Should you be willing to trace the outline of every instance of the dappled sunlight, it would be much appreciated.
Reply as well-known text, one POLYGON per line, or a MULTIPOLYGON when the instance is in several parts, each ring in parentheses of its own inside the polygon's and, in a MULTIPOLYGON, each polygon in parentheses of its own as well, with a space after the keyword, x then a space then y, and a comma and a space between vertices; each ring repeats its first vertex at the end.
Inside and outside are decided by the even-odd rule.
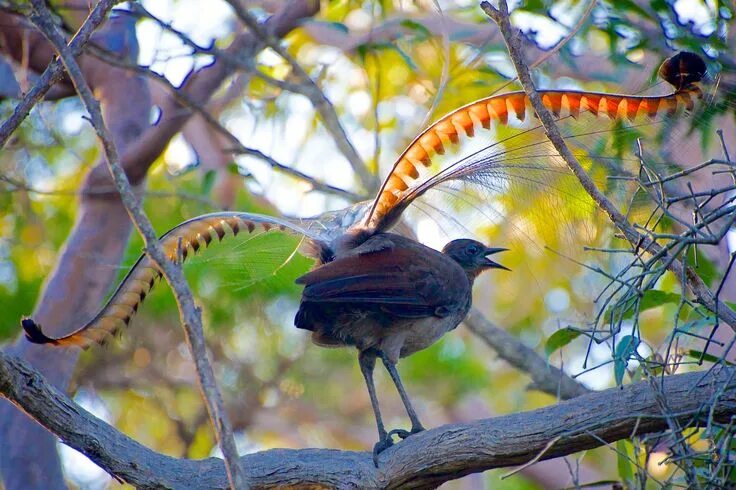
MULTIPOLYGON (((398 364, 407 391, 426 428, 530 411, 570 398, 567 381, 581 391, 628 390, 643 380, 657 396, 668 376, 733 364, 727 316, 718 320, 691 282, 696 280, 730 307, 736 299, 728 277, 736 239, 731 227, 735 190, 728 150, 734 153, 732 74, 728 74, 733 8, 706 2, 674 2, 671 9, 573 2, 516 2, 511 21, 525 33, 526 51, 539 89, 663 96, 658 105, 625 100, 546 92, 543 100, 584 173, 631 227, 621 232, 552 145, 527 100, 499 95, 520 89, 500 34, 474 1, 406 2, 320 2, 321 12, 271 34, 278 45, 222 55, 238 32, 249 32, 227 2, 144 1, 131 28, 139 44, 137 65, 164 77, 175 89, 201 71, 234 67, 225 78, 195 97, 216 125, 199 116, 163 140, 165 149, 150 160, 136 189, 158 235, 200 215, 226 210, 280 217, 279 224, 215 219, 166 245, 170 259, 187 259, 183 269, 204 323, 207 349, 240 455, 278 448, 325 448, 369 452, 377 440, 371 405, 354 349, 323 349, 311 342, 310 332, 293 327, 304 288, 294 282, 316 266, 354 250, 332 236, 353 224, 375 233, 393 202, 411 202, 390 231, 409 235, 437 251, 456 238, 472 238, 488 246, 508 248, 497 260, 511 271, 493 269, 478 277, 471 294, 475 312, 510 337, 511 355, 469 322, 398 364), (704 99, 688 85, 679 93, 653 75, 673 47, 710 54, 704 99), (447 120, 443 116, 476 100, 498 96, 447 120), (675 257, 693 268, 679 276, 668 269, 675 257), (393 178, 372 208, 380 180, 394 171, 393 178), (315 250, 315 236, 330 236, 315 250), (444 122, 421 134, 434 120, 444 122), (539 371, 553 375, 540 383, 539 371)), ((18 318, 43 310, 36 302, 44 296, 74 305, 74 316, 42 327, 57 337, 89 322, 97 307, 64 295, 83 286, 96 298, 135 265, 145 246, 134 229, 121 261, 107 249, 125 243, 128 235, 95 237, 100 246, 67 249, 66 239, 92 203, 112 203, 111 190, 85 195, 87 173, 104 155, 79 100, 42 101, 0 151, 0 311, 0 338, 10 343, 19 335, 18 318), (45 283, 64 262, 86 265, 65 288, 45 283)), ((175 458, 221 457, 174 296, 151 263, 151 275, 130 281, 136 289, 110 315, 125 313, 97 337, 108 345, 83 352, 70 385, 77 404, 149 448, 175 458)), ((591 450, 568 454, 554 438, 572 444, 591 435, 579 431, 568 439, 561 416, 559 431, 541 443, 536 458, 554 446, 557 455, 569 455, 502 479, 506 469, 449 482, 447 488, 551 489, 562 477, 572 486, 601 481, 631 489, 688 485, 695 474, 728 483, 732 429, 711 416, 702 430, 661 402, 656 409, 669 428, 617 441, 585 442, 591 450)), ((78 489, 118 488, 118 484, 84 455, 59 443, 65 477, 78 489)), ((411 427, 400 396, 379 361, 375 385, 387 429, 411 427)), ((171 123, 155 104, 186 112, 187 100, 173 100, 168 86, 146 112, 143 134, 171 123)), ((105 115, 122 155, 145 140, 130 127, 118 127, 122 107, 105 115)), ((259 21, 278 19, 282 1, 242 2, 259 21)), ((0 93, 0 122, 9 118, 17 102, 0 93)), ((586 424, 600 423, 604 414, 593 413, 580 415, 586 424)), ((503 466, 534 460, 512 454, 503 466)), ((408 270, 394 263, 397 284, 408 270)), ((507 443, 512 447, 525 435, 516 431, 507 443)), ((98 224, 128 215, 96 217, 98 224)), ((478 458, 495 452, 479 445, 478 458)))

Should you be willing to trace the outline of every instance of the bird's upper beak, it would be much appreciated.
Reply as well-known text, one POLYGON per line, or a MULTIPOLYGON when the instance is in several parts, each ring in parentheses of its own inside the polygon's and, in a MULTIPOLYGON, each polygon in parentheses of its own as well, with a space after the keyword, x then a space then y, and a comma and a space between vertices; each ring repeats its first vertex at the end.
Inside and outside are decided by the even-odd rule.
POLYGON ((504 251, 509 250, 505 248, 498 248, 486 247, 485 254, 485 258, 483 264, 486 268, 496 268, 510 271, 512 270, 488 258, 489 255, 492 255, 504 251))

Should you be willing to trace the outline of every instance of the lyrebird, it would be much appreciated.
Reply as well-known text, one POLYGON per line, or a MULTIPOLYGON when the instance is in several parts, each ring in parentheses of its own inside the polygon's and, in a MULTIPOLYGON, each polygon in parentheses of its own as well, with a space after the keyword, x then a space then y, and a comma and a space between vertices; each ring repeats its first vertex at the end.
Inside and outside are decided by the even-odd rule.
MULTIPOLYGON (((505 268, 487 257, 505 249, 488 247, 469 238, 450 242, 440 253, 413 240, 390 232, 408 206, 429 190, 451 181, 470 182, 482 186, 506 172, 503 162, 480 153, 444 166, 436 172, 428 172, 433 154, 443 154, 445 145, 459 142, 463 136, 473 137, 476 126, 489 128, 492 122, 506 124, 510 114, 523 122, 528 112, 528 98, 522 91, 488 97, 455 110, 427 128, 399 156, 374 199, 309 220, 292 220, 239 212, 222 212, 200 216, 182 223, 162 236, 161 243, 173 261, 230 234, 276 229, 304 236, 306 244, 303 253, 316 259, 315 269, 296 281, 305 286, 295 326, 312 331, 312 339, 319 345, 333 346, 352 345, 358 349, 361 369, 367 384, 380 435, 373 456, 392 444, 392 434, 404 437, 423 428, 403 388, 395 364, 401 358, 427 347, 461 322, 470 308, 473 279, 486 268, 505 268), (376 358, 380 356, 401 396, 412 423, 411 431, 385 431, 371 377, 376 358)), ((653 117, 691 109, 702 93, 698 85, 706 70, 703 61, 692 53, 680 53, 664 62, 659 74, 676 89, 672 94, 661 96, 635 96, 576 91, 552 90, 540 91, 543 104, 556 115, 577 117, 582 114, 632 120, 640 116, 653 117)), ((38 344, 85 347, 105 341, 128 323, 161 274, 147 255, 143 254, 99 313, 83 327, 59 339, 45 336, 40 326, 28 318, 21 320, 27 339, 38 344)))

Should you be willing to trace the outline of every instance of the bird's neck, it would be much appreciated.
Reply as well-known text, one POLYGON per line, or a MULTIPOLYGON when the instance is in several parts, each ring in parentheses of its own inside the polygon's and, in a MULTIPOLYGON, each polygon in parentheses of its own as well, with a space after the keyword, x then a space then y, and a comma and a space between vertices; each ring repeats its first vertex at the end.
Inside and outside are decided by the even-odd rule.
POLYGON ((464 269, 466 276, 467 276, 471 286, 472 287, 476 278, 477 278, 482 271, 481 270, 473 269, 464 269))

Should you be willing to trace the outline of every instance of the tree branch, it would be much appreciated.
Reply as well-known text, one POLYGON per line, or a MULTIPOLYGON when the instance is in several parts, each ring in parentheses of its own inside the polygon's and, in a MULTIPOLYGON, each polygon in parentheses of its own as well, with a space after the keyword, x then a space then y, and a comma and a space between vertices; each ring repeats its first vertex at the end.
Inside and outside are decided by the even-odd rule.
POLYGON ((552 114, 545 108, 535 87, 528 68, 524 61, 520 40, 516 29, 511 26, 506 0, 500 0, 498 10, 486 1, 481 3, 481 8, 499 27, 506 43, 511 59, 518 74, 519 80, 543 126, 550 141, 591 198, 601 210, 605 212, 613 223, 623 234, 634 249, 647 251, 651 254, 658 256, 667 269, 673 273, 678 280, 683 280, 685 284, 701 304, 716 314, 736 332, 736 312, 716 297, 695 271, 671 254, 649 236, 641 234, 599 189, 566 145, 554 121, 552 114))
MULTIPOLYGON (((21 102, 16 105, 11 116, 0 125, 0 148, 4 146, 11 134, 17 129, 33 108, 56 82, 60 81, 64 75, 62 63, 57 59, 47 66, 43 73, 31 90, 25 96, 21 102)), ((78 55, 90 37, 106 18, 109 12, 117 2, 116 0, 101 0, 94 7, 87 18, 69 44, 69 49, 74 56, 78 55)))
POLYGON ((263 42, 271 48, 289 64, 299 84, 289 84, 290 90, 301 94, 308 98, 317 112, 319 113, 325 127, 332 136, 339 150, 346 158, 355 172, 364 188, 369 192, 375 191, 379 185, 375 176, 371 174, 353 146, 340 122, 335 109, 322 91, 301 66, 279 43, 270 33, 263 29, 254 17, 236 0, 227 0, 240 20, 263 42))
MULTIPOLYGON (((489 469, 523 464, 534 459, 545 449, 539 460, 551 459, 638 435, 666 430, 667 423, 658 406, 657 395, 648 381, 594 393, 538 410, 440 427, 412 436, 381 454, 379 468, 374 468, 370 453, 327 449, 269 450, 241 457, 248 484, 257 488, 285 485, 302 485, 374 488, 434 487, 446 481, 489 469)), ((84 453, 106 471, 140 488, 227 488, 227 480, 221 460, 214 458, 194 461, 169 457, 150 450, 84 410, 55 388, 24 362, 0 352, 0 394, 56 435, 66 444, 84 453)), ((724 422, 736 413, 736 369, 717 367, 707 373, 691 373, 665 377, 660 387, 675 418, 684 426, 706 421, 724 422)))
POLYGON ((556 367, 550 364, 532 349, 524 344, 516 338, 492 323, 476 308, 472 308, 464 322, 471 331, 486 342, 503 359, 514 367, 530 375, 533 382, 533 387, 563 400, 569 399, 592 392, 588 388, 572 378, 556 367))
MULTIPOLYGON (((176 97, 172 97, 160 104, 161 117, 157 124, 151 127, 121 155, 121 165, 125 169, 132 184, 137 184, 144 178, 149 167, 166 147, 171 139, 184 125, 194 113, 179 102, 176 97)), ((249 32, 240 34, 222 52, 225 56, 218 57, 213 64, 201 68, 189 74, 179 90, 197 104, 204 106, 226 78, 234 72, 238 65, 227 61, 229 57, 243 57, 256 52, 262 45, 261 41, 249 32)), ((282 37, 295 28, 303 18, 314 15, 319 9, 319 2, 315 0, 291 1, 265 22, 263 28, 276 37, 282 37)), ((102 169, 96 168, 91 173, 89 179, 90 185, 104 185, 109 182, 109 174, 102 169)))
POLYGON ((246 487, 244 478, 237 459, 237 452, 230 423, 224 409, 221 395, 207 355, 200 310, 195 306, 193 296, 184 278, 180 265, 168 260, 158 240, 152 225, 143 211, 138 198, 135 194, 125 173, 120 164, 117 149, 103 119, 100 107, 62 34, 55 25, 43 0, 32 0, 34 11, 29 18, 48 39, 58 52, 65 67, 90 116, 91 123, 103 145, 110 172, 125 207, 144 240, 147 252, 162 271, 174 292, 190 350, 198 373, 200 386, 216 437, 224 454, 230 486, 234 489, 241 489, 246 487))

